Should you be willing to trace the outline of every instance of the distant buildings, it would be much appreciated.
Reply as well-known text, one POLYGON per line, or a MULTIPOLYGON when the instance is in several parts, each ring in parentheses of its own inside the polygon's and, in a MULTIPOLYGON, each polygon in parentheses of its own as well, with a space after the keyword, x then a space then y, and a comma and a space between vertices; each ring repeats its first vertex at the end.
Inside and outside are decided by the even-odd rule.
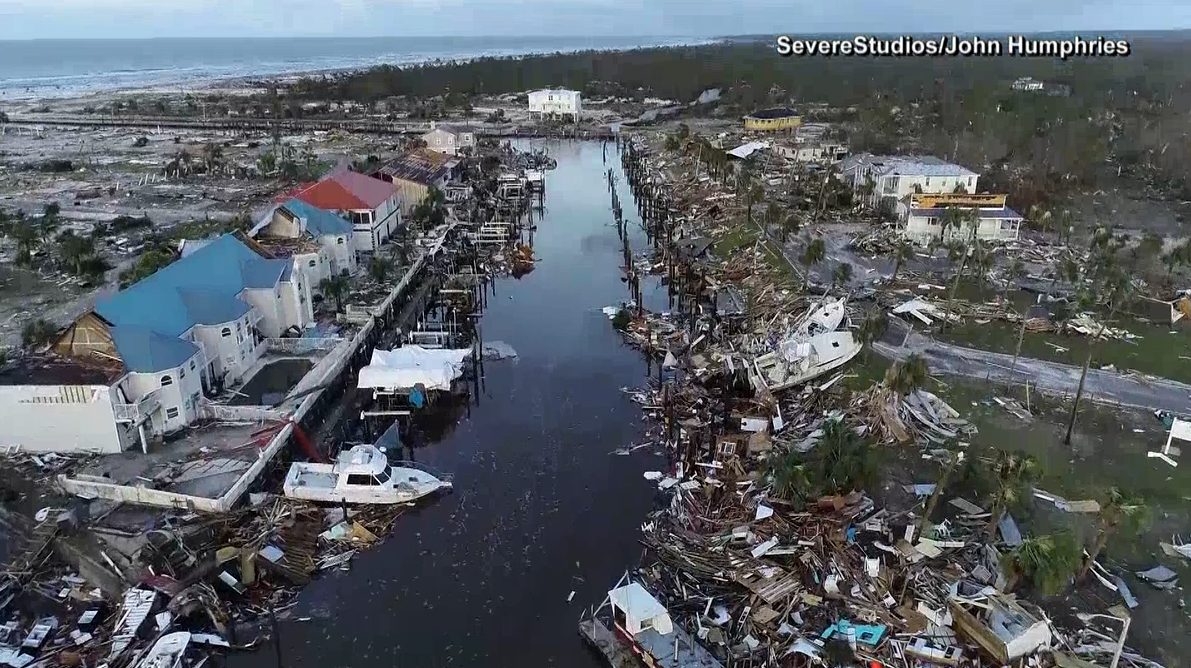
POLYGON ((797 128, 801 123, 801 117, 794 110, 786 108, 772 108, 756 111, 749 115, 744 117, 743 121, 745 130, 758 131, 772 131, 792 129, 797 128))
POLYGON ((474 129, 445 124, 437 124, 431 121, 431 131, 423 135, 421 139, 426 142, 427 148, 446 155, 455 156, 464 149, 470 149, 475 147, 477 141, 474 129))
POLYGON ((1051 96, 1060 96, 1065 97, 1071 95, 1071 90, 1070 85, 1036 80, 1031 77, 1022 77, 1015 80, 1011 86, 1012 90, 1022 92, 1027 92, 1044 93, 1051 96))
POLYGON ((243 234, 235 233, 186 247, 180 260, 104 300, 65 330, 51 347, 58 358, 38 362, 36 368, 0 374, 0 418, 6 423, 4 442, 31 451, 71 451, 120 452, 139 444, 145 450, 154 436, 179 430, 197 421, 202 395, 240 381, 266 351, 264 341, 293 328, 301 329, 313 321, 311 286, 292 258, 277 258, 243 234))
POLYGON ((531 114, 541 116, 561 116, 576 119, 582 114, 581 96, 579 91, 556 89, 544 89, 528 93, 528 110, 531 114))
POLYGON ((896 209, 910 193, 953 193, 960 189, 964 192, 976 193, 978 174, 961 166, 946 162, 934 156, 876 156, 866 153, 851 156, 842 161, 839 168, 840 178, 862 193, 867 190, 866 185, 872 185, 867 204, 876 209, 882 200, 888 200, 896 209))
POLYGON ((292 193, 292 197, 319 209, 340 213, 351 221, 356 250, 362 252, 372 252, 388 240, 401 224, 402 201, 399 191, 391 182, 342 169, 317 182, 292 193))
POLYGON ((452 178, 459 161, 451 156, 424 148, 410 151, 388 162, 376 173, 376 177, 393 185, 397 190, 403 203, 403 215, 408 216, 412 210, 424 200, 431 186, 443 191, 452 178))

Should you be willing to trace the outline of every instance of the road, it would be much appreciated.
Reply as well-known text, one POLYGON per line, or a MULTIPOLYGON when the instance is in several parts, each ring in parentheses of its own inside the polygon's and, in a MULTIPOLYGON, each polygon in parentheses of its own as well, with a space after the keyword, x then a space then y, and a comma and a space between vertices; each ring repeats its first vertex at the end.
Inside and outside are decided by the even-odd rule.
MULTIPOLYGON (((980 378, 1004 383, 1029 381, 1036 389, 1053 394, 1073 395, 1079 387, 1080 367, 1019 356, 1014 367, 1013 356, 943 343, 914 331, 901 319, 891 316, 889 330, 882 340, 873 344, 873 349, 886 358, 897 360, 914 353, 924 356, 932 373, 980 378)), ((1086 378, 1084 397, 1098 403, 1148 409, 1159 409, 1185 415, 1191 402, 1191 385, 1165 379, 1150 377, 1128 376, 1113 372, 1090 369, 1086 378)), ((846 261, 853 260, 858 279, 869 283, 876 275, 887 276, 892 267, 883 266, 882 259, 863 261, 846 249, 846 240, 838 236, 833 240, 828 236, 828 260, 846 261)), ((780 244, 769 231, 758 224, 758 228, 781 250, 783 256, 798 275, 802 273, 796 259, 799 250, 794 243, 780 244)), ((830 268, 816 267, 811 270, 812 281, 830 282, 830 268)))
MULTIPOLYGON (((1013 356, 942 343, 911 330, 904 321, 891 316, 889 330, 881 341, 873 343, 873 349, 888 359, 902 359, 913 353, 923 355, 932 373, 973 377, 1008 383, 1012 378, 1016 383, 1028 380, 1037 389, 1053 394, 1073 395, 1078 387, 1081 368, 1069 365, 1019 356, 1013 373, 1013 356)), ((1186 413, 1191 402, 1191 385, 1164 379, 1127 376, 1112 372, 1090 369, 1086 379, 1084 397, 1099 403, 1112 404, 1138 408, 1165 410, 1180 414, 1186 413)))

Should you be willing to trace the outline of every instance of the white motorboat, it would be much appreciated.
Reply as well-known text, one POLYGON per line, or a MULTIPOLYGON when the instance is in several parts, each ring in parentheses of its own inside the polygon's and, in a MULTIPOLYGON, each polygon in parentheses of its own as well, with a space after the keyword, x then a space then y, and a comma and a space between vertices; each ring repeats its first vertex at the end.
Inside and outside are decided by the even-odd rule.
POLYGON ((383 451, 373 445, 362 444, 354 446, 341 454, 334 464, 294 462, 284 481, 284 496, 308 501, 360 504, 393 504, 411 502, 452 487, 451 476, 433 472, 426 467, 415 462, 401 461, 391 465, 383 451))
POLYGON ((751 376, 755 388, 762 391, 777 392, 807 382, 841 367, 859 354, 863 348, 848 331, 830 331, 812 336, 804 340, 791 339, 782 343, 777 351, 760 356, 754 360, 751 376))
POLYGON ((191 634, 187 632, 173 632, 160 637, 149 651, 139 663, 136 668, 180 668, 183 664, 183 658, 191 640, 191 634))
POLYGON ((794 327, 791 338, 798 339, 806 339, 819 334, 836 331, 843 322, 846 315, 846 300, 841 298, 828 298, 811 308, 794 327))

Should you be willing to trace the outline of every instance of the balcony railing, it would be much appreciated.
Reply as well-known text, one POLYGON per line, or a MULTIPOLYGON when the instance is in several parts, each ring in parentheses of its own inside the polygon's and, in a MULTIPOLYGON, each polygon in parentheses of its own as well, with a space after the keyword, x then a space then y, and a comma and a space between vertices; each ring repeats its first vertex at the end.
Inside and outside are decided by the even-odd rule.
POLYGON ((116 421, 121 422, 130 422, 138 425, 160 408, 159 390, 153 390, 142 397, 135 403, 112 402, 116 421))

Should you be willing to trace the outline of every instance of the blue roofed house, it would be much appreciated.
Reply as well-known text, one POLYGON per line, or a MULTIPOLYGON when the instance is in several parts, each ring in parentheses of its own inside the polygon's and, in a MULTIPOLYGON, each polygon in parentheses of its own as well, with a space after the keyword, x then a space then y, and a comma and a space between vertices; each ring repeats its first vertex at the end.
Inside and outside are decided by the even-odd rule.
POLYGON ((869 182, 874 187, 868 197, 868 204, 875 208, 881 200, 888 200, 900 217, 905 215, 903 202, 912 193, 936 194, 957 192, 976 193, 979 174, 964 167, 944 161, 934 156, 876 156, 865 152, 847 157, 839 165, 839 178, 859 191, 869 182))
POLYGON ((0 408, 20 416, 21 428, 9 430, 5 441, 32 450, 120 452, 138 444, 147 449, 152 436, 180 429, 198 420, 203 392, 239 382, 266 350, 264 339, 277 336, 292 327, 302 328, 314 320, 308 284, 289 258, 274 258, 248 238, 233 232, 203 244, 193 244, 179 260, 108 298, 65 330, 52 347, 66 369, 71 361, 103 366, 110 372, 103 376, 75 371, 0 383, 0 408))
POLYGON ((350 221, 331 211, 324 210, 297 199, 290 199, 269 209, 249 232, 249 236, 275 256, 293 257, 294 265, 304 273, 310 285, 315 289, 323 278, 344 272, 355 273, 358 267, 356 241, 353 236, 353 225, 350 221))

